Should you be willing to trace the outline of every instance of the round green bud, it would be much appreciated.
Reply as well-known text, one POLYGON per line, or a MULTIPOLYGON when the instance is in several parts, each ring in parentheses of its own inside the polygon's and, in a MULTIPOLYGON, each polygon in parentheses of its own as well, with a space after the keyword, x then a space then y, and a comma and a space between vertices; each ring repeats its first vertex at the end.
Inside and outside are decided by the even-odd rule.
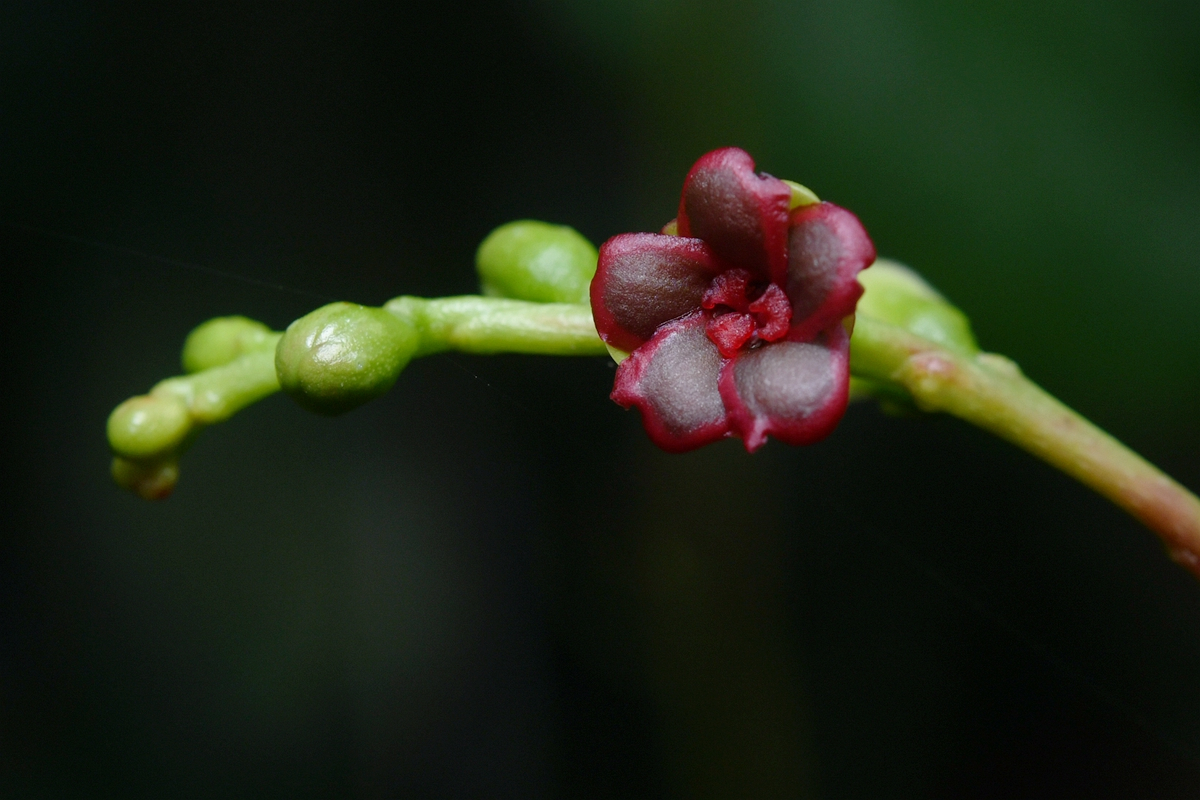
POLYGON ((589 303, 589 285, 596 270, 598 255, 596 248, 586 239, 570 227, 523 219, 503 225, 491 232, 479 246, 476 256, 476 266, 484 295, 542 302, 589 303))
POLYGON ((266 325, 242 316, 229 316, 211 319, 198 326, 190 332, 185 341, 182 354, 182 365, 185 372, 190 374, 226 364, 244 353, 267 345, 275 333, 266 325))
POLYGON ((163 499, 171 494, 177 483, 179 475, 178 461, 174 458, 150 461, 137 461, 116 457, 112 461, 111 473, 116 483, 123 488, 134 492, 144 499, 149 500, 163 499))
POLYGON ((119 456, 130 459, 144 459, 158 457, 175 451, 191 431, 193 422, 186 404, 180 397, 169 394, 153 394, 133 397, 120 404, 108 417, 107 434, 111 450, 119 456))
POLYGON ((979 348, 966 315, 948 301, 914 271, 900 263, 880 258, 869 268, 860 273, 858 278, 865 290, 857 305, 856 313, 898 326, 952 350, 971 355, 978 353, 979 348))
POLYGON ((418 347, 420 339, 418 332, 412 325, 381 309, 338 301, 318 309, 292 323, 277 345, 275 357, 276 371, 281 387, 305 408, 323 414, 342 413, 385 393, 393 384, 418 347))

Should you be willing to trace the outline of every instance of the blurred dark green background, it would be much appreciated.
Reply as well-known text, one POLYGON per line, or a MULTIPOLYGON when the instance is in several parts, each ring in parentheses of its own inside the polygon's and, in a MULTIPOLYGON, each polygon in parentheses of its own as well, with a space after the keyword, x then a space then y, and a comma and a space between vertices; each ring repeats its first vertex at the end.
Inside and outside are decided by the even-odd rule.
POLYGON ((389 397, 340 419, 314 418, 279 396, 206 433, 185 460, 178 494, 160 505, 140 502, 110 484, 103 423, 113 405, 175 371, 186 331, 211 316, 241 312, 278 327, 331 298, 377 303, 399 293, 470 293, 474 247, 493 225, 525 216, 572 224, 597 243, 615 232, 654 229, 673 216, 682 175, 701 152, 730 143, 861 215, 882 253, 913 264, 970 313, 983 342, 1194 489, 1200 485, 1200 10, 1194 2, 691 2, 573 2, 182 4, 9 3, 0 6, 0 256, 4 277, 4 529, 0 549, 0 794, 6 797, 460 797, 1185 798, 1200 794, 1200 585, 1166 559, 1153 537, 1107 503, 1022 453, 952 420, 895 420, 858 405, 828 442, 802 450, 773 444, 751 458, 733 442, 680 457, 656 452, 635 417, 607 401, 613 366, 603 359, 439 356, 411 365, 389 397))

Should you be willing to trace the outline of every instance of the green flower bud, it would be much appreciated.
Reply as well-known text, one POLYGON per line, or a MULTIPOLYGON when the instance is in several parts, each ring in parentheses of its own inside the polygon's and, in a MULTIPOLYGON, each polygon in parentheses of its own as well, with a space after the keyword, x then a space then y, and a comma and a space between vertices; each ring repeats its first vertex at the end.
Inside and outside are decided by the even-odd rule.
POLYGON ((480 278, 482 292, 486 295, 540 302, 589 303, 589 286, 596 269, 598 254, 596 248, 573 228, 529 220, 509 222, 491 232, 479 246, 476 256, 476 268, 480 278))
POLYGON ((115 482, 121 487, 132 491, 147 500, 163 499, 171 494, 179 478, 178 461, 174 457, 161 460, 137 461, 116 457, 112 461, 111 472, 115 482))
POLYGON ((281 388, 288 393, 302 406, 318 413, 335 414, 345 412, 386 392, 416 351, 420 341, 419 333, 412 325, 381 309, 343 302, 325 305, 290 324, 276 348, 275 367, 281 388))
POLYGON ((866 291, 858 302, 856 313, 898 326, 957 352, 973 355, 980 351, 966 315, 950 303, 914 271, 900 263, 880 258, 869 268, 859 274, 858 278, 866 291))
POLYGON ((114 453, 128 459, 139 459, 156 458, 175 451, 192 430, 193 422, 186 403, 178 396, 163 393, 132 397, 121 404, 109 415, 107 426, 107 434, 110 446, 114 453))
POLYGON ((230 316, 211 319, 198 326, 190 332, 185 341, 182 354, 182 365, 185 372, 190 374, 225 364, 248 351, 271 345, 276 334, 266 325, 242 316, 230 316))

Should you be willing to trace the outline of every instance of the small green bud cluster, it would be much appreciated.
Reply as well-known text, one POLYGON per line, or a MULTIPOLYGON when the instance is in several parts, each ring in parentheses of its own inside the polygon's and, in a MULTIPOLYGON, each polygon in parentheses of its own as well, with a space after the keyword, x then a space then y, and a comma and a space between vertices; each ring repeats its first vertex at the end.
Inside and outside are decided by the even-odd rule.
MULTIPOLYGON (((582 344, 576 346, 578 306, 589 304, 589 286, 597 267, 597 249, 571 227, 524 219, 503 225, 489 234, 477 249, 476 264, 483 294, 498 300, 470 297, 429 300, 413 297, 397 297, 380 309, 342 302, 328 304, 291 324, 277 347, 275 365, 281 388, 307 409, 326 414, 343 413, 387 392, 411 358, 451 348, 472 352, 563 352, 575 347, 596 349, 590 316, 582 344)), ((230 324, 226 338, 251 335, 230 324)))
POLYGON ((412 324, 383 309, 335 301, 291 323, 277 347, 275 357, 276 372, 282 389, 305 408, 323 414, 343 413, 383 394, 391 387, 420 345, 420 335, 412 324))
POLYGON ((573 228, 522 220, 499 227, 481 245, 476 258, 486 297, 471 296, 430 299, 401 296, 378 308, 343 302, 330 303, 293 322, 283 335, 245 316, 220 317, 203 323, 188 335, 181 356, 186 375, 163 380, 147 394, 128 399, 114 410, 108 420, 108 438, 114 457, 112 472, 117 483, 148 499, 167 497, 179 477, 178 458, 204 426, 227 419, 242 408, 282 388, 303 407, 324 414, 341 414, 387 392, 411 358, 450 349, 478 353, 511 352, 581 355, 603 353, 603 344, 596 335, 588 302, 589 285, 597 264, 597 250, 573 228))
POLYGON ((521 220, 502 225, 490 233, 480 245, 476 254, 476 266, 484 295, 548 303, 588 303, 590 282, 596 271, 598 252, 589 241, 572 228, 533 220, 521 220))
POLYGON ((261 323, 242 317, 225 317, 211 320, 195 328, 186 340, 182 356, 183 366, 191 374, 160 381, 148 394, 132 397, 116 407, 107 420, 107 436, 113 454, 112 474, 117 483, 147 499, 158 499, 171 494, 179 475, 178 460, 203 426, 226 419, 239 409, 279 389, 273 370, 273 350, 280 336, 261 323))

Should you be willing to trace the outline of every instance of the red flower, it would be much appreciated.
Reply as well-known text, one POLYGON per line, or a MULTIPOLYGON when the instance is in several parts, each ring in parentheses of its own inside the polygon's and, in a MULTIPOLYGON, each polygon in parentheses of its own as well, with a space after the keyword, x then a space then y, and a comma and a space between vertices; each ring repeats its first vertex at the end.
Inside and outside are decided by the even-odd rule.
POLYGON ((752 451, 763 445, 768 434, 790 444, 808 444, 828 435, 843 415, 848 399, 849 333, 843 325, 863 291, 855 276, 875 260, 874 246, 856 216, 834 204, 819 202, 789 210, 792 190, 782 180, 754 172, 754 160, 739 148, 725 148, 704 155, 685 179, 677 222, 679 236, 639 233, 617 235, 601 246, 597 271, 591 286, 591 302, 598 333, 611 348, 631 353, 618 367, 612 399, 626 408, 638 407, 651 440, 667 451, 683 452, 734 434, 752 451))

